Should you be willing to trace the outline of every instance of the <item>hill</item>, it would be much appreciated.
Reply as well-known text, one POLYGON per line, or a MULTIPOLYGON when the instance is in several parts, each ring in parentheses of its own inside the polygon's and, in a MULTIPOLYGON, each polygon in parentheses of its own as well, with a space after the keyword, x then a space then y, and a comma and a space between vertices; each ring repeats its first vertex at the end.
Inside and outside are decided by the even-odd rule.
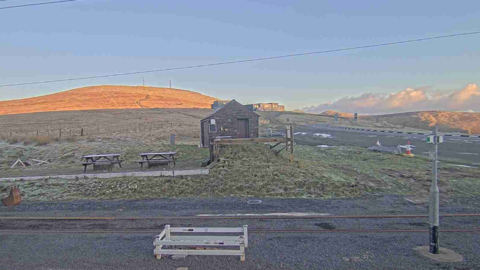
POLYGON ((353 118, 354 116, 355 115, 351 113, 347 113, 339 112, 331 110, 328 110, 324 112, 319 115, 329 116, 333 116, 338 113, 339 117, 342 118, 353 118))
POLYGON ((42 112, 61 111, 95 110, 102 109, 123 109, 146 108, 210 108, 211 103, 218 99, 190 91, 177 89, 136 86, 125 86, 103 85, 99 86, 84 87, 43 96, 23 99, 4 101, 0 101, 0 115, 42 112))
MULTIPOLYGON (((387 123, 393 125, 397 125, 405 127, 421 129, 431 129, 432 126, 437 125, 442 132, 459 132, 473 134, 480 134, 480 113, 461 112, 441 111, 422 111, 418 112, 412 112, 391 114, 379 115, 359 115, 359 119, 363 121, 377 122, 380 123, 387 123)), ((353 114, 339 112, 339 117, 344 118, 353 118, 353 114)), ((338 113, 334 111, 326 111, 320 115, 328 116, 332 116, 338 113)))

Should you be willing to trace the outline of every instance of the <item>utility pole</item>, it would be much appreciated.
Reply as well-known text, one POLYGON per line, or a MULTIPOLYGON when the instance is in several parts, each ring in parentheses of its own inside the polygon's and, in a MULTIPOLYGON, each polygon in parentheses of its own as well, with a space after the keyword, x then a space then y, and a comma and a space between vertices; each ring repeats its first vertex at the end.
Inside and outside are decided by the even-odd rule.
POLYGON ((433 254, 439 254, 439 231, 438 233, 439 225, 439 191, 437 183, 438 149, 438 144, 443 142, 443 137, 438 135, 438 128, 436 125, 433 130, 433 136, 427 137, 427 143, 431 143, 434 144, 434 152, 432 158, 432 181, 430 190, 429 209, 429 218, 430 228, 429 241, 430 239, 429 248, 429 252, 433 254))
POLYGON ((170 90, 172 88, 171 81, 170 79, 169 82, 170 90))
POLYGON ((145 87, 145 81, 143 76, 143 87, 145 87))

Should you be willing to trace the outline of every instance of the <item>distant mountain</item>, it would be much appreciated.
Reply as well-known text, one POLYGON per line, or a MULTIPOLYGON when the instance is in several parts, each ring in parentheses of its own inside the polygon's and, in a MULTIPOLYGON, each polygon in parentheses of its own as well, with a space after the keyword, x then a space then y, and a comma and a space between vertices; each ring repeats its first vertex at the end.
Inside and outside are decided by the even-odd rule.
POLYGON ((56 111, 90 110, 103 109, 123 109, 146 108, 210 108, 210 106, 216 98, 185 90, 166 88, 135 86, 125 86, 104 85, 79 88, 43 96, 23 99, 4 101, 0 101, 0 115, 56 111))
MULTIPOLYGON (((386 122, 393 125, 399 125, 412 128, 427 129, 431 129, 432 126, 437 125, 441 131, 458 132, 462 132, 472 134, 480 134, 480 113, 461 112, 443 111, 421 111, 419 112, 412 112, 378 115, 359 115, 359 119, 363 121, 382 122, 386 122)), ((321 115, 333 116, 337 113, 339 113, 339 117, 344 118, 353 118, 353 114, 348 113, 344 113, 329 110, 322 113, 321 115)))
POLYGON ((354 114, 352 113, 347 113, 339 112, 332 110, 328 110, 320 114, 322 115, 331 116, 335 116, 333 115, 338 114, 340 118, 353 118, 354 116, 354 114))

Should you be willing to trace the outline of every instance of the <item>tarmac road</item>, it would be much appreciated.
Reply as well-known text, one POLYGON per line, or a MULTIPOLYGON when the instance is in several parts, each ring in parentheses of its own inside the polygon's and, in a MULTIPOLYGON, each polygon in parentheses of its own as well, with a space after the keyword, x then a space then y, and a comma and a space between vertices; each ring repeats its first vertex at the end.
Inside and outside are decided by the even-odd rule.
MULTIPOLYGON (((480 233, 440 233, 440 245, 462 254, 465 260, 461 263, 437 263, 419 255, 413 248, 428 244, 428 233, 338 233, 331 230, 348 229, 423 229, 428 230, 427 218, 403 219, 334 219, 300 220, 152 220, 133 221, 129 220, 91 221, 0 220, 0 269, 175 269, 187 266, 189 270, 234 269, 479 269, 480 233), (312 229, 326 231, 318 234, 284 233, 267 234, 259 233, 250 234, 250 245, 247 251, 246 262, 242 262, 236 257, 212 256, 189 256, 184 259, 175 260, 170 258, 156 260, 153 255, 153 241, 155 233, 61 234, 37 233, 41 230, 151 230, 160 232, 166 223, 175 226, 234 226, 249 225, 249 230, 264 229, 312 229), (31 230, 26 234, 6 233, 1 230, 31 230)), ((325 200, 303 199, 281 199, 261 198, 262 204, 252 205, 246 201, 259 198, 213 198, 209 199, 195 198, 127 201, 26 202, 14 208, 0 208, 0 217, 24 216, 104 216, 127 217, 192 216, 203 214, 253 214, 305 212, 328 215, 428 215, 426 204, 414 204, 399 196, 372 196, 358 199, 335 199, 325 200)), ((441 202, 441 213, 480 213, 480 204, 478 198, 458 198, 441 202)), ((441 218, 440 229, 479 229, 480 217, 441 218)))
MULTIPOLYGON (((306 125, 304 126, 299 126, 295 128, 295 133, 306 133, 304 134, 295 134, 295 140, 298 144, 311 145, 350 146, 358 146, 367 148, 376 145, 377 141, 386 146, 406 145, 409 140, 412 145, 416 146, 413 151, 414 154, 428 157, 433 148, 432 144, 426 143, 426 135, 389 133, 381 132, 349 130, 341 129, 325 125, 306 125), (332 135, 328 139, 314 134, 321 134, 332 135)), ((439 145, 439 159, 451 164, 461 164, 476 167, 480 167, 480 138, 476 137, 444 137, 444 143, 439 145)))

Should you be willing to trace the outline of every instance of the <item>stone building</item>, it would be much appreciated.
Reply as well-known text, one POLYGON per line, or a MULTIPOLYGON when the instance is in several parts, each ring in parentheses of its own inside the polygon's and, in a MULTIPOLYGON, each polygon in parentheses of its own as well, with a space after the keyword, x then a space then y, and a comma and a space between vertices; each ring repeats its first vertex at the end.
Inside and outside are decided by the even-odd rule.
POLYGON ((216 102, 215 100, 213 104, 211 104, 211 109, 218 109, 224 106, 229 102, 231 101, 229 100, 217 100, 216 102))
POLYGON ((201 120, 201 145, 207 148, 212 140, 218 137, 235 138, 257 138, 259 133, 259 115, 249 110, 245 106, 234 100, 219 108, 205 118, 201 120))
POLYGON ((285 111, 285 107, 284 105, 280 105, 277 103, 258 103, 256 104, 252 104, 244 105, 251 111, 285 111))

